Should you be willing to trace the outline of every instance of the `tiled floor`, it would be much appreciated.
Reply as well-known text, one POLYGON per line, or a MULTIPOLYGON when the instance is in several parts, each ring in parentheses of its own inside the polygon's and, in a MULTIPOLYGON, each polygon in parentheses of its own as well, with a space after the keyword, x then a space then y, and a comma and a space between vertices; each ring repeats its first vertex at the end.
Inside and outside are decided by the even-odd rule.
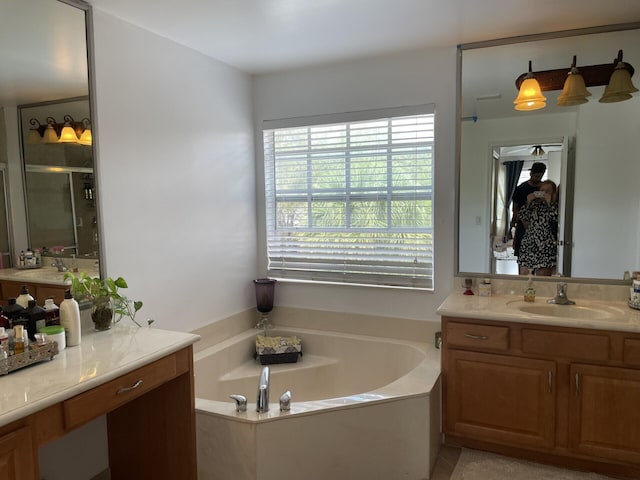
POLYGON ((461 452, 460 448, 453 447, 442 445, 438 457, 431 479, 432 480, 449 480, 453 472, 461 452))

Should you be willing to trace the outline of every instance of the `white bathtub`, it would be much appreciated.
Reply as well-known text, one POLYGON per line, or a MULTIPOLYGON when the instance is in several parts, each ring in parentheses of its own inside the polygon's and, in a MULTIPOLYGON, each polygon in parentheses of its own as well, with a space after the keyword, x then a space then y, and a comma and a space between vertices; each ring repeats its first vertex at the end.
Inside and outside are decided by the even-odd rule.
POLYGON ((269 330, 270 335, 296 335, 302 340, 303 356, 294 364, 270 365, 270 410, 264 413, 255 412, 258 378, 262 366, 252 358, 257 331, 252 329, 201 351, 194 356, 199 480, 283 480, 300 477, 309 480, 344 479, 355 480, 368 478, 420 480, 429 478, 440 444, 440 352, 425 338, 425 343, 335 332, 296 328, 269 330), (249 399, 247 412, 237 413, 229 394, 243 394, 249 399), (280 413, 278 399, 288 389, 292 394, 291 411, 280 413))

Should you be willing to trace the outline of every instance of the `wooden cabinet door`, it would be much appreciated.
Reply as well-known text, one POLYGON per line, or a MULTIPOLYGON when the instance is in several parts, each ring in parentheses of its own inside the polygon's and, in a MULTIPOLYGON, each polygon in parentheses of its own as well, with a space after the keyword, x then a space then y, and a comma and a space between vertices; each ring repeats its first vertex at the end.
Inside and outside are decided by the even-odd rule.
POLYGON ((555 388, 556 362, 482 353, 452 350, 446 350, 446 366, 448 376, 445 395, 445 433, 502 444, 548 449, 553 448, 555 443, 555 388))
POLYGON ((37 480, 36 459, 33 454, 32 440, 30 427, 26 426, 0 436, 0 479, 7 480, 37 480))
POLYGON ((569 417, 569 446, 571 450, 586 455, 626 462, 640 463, 640 370, 611 367, 575 364, 570 367, 572 386, 569 417))

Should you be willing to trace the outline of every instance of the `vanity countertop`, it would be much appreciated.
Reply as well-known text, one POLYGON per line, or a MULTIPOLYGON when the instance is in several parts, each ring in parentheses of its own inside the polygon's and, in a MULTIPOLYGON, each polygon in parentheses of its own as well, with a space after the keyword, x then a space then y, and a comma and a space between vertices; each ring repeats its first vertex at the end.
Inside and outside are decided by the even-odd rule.
POLYGON ((577 304, 568 306, 551 305, 546 302, 549 297, 536 297, 535 302, 524 302, 522 295, 493 295, 488 297, 476 295, 464 295, 460 293, 454 293, 449 295, 437 309, 437 313, 442 316, 486 320, 503 321, 558 326, 636 332, 640 332, 640 311, 631 309, 625 301, 607 301, 574 299, 577 304))
POLYGON ((67 348, 55 356, 53 360, 41 362, 0 377, 0 427, 100 385, 179 350, 196 342, 200 337, 194 334, 117 324, 111 330, 99 332, 91 332, 84 334, 80 345, 67 348))
POLYGON ((55 285, 70 285, 71 281, 65 281, 64 278, 65 272, 58 272, 56 268, 52 267, 40 267, 42 268, 26 269, 22 269, 10 268, 0 269, 0 280, 30 283, 41 283, 55 285))

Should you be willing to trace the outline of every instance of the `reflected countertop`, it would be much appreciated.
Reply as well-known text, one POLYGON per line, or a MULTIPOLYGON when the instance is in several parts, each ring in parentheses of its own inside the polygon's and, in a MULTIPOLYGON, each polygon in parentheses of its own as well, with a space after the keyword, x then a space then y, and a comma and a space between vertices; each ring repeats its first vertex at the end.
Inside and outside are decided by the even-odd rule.
POLYGON ((111 330, 99 332, 94 331, 82 335, 82 342, 79 346, 68 347, 49 361, 44 361, 0 377, 0 427, 100 385, 179 350, 196 342, 200 336, 188 333, 163 330, 152 328, 131 326, 118 323, 111 330))
POLYGON ((0 280, 30 283, 41 283, 55 285, 70 285, 71 281, 65 281, 64 276, 66 272, 60 272, 54 267, 40 267, 42 268, 24 269, 10 268, 0 269, 0 280))
POLYGON ((629 308, 627 301, 617 301, 589 299, 575 299, 576 305, 559 306, 547 304, 548 297, 536 297, 535 302, 524 302, 522 295, 493 295, 488 297, 476 295, 464 295, 460 293, 454 293, 449 295, 437 309, 437 313, 442 316, 483 320, 504 321, 555 326, 636 332, 640 332, 640 311, 629 308))

